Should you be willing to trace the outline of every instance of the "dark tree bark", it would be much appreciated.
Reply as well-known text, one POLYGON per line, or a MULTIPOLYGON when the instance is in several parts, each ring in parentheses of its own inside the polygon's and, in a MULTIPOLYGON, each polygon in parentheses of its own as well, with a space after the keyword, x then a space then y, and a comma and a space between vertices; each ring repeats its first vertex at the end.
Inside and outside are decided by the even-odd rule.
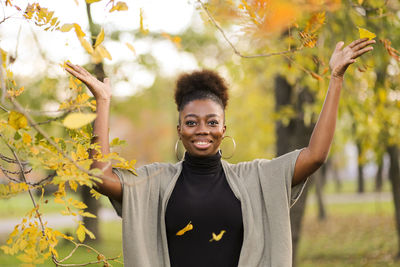
POLYGON ((382 191, 383 183, 383 155, 381 155, 377 162, 378 166, 378 168, 375 179, 375 190, 376 192, 380 192, 382 191))
POLYGON ((390 159, 389 177, 392 187, 392 191, 395 210, 395 223, 397 231, 398 246, 397 259, 400 260, 400 178, 399 155, 399 148, 396 146, 389 146, 388 151, 390 159))
POLYGON ((359 193, 363 193, 365 190, 364 175, 363 170, 364 164, 361 162, 360 157, 360 156, 362 152, 362 148, 360 142, 357 141, 358 159, 358 177, 357 179, 358 183, 357 192, 359 193))
MULTIPOLYGON (((276 126, 277 140, 277 156, 284 154, 298 148, 304 147, 308 145, 314 125, 305 126, 303 118, 302 109, 303 104, 308 103, 312 103, 314 100, 312 95, 307 88, 303 88, 300 93, 296 94, 295 93, 292 87, 283 76, 279 75, 275 77, 275 92, 276 110, 279 110, 282 106, 294 104, 297 116, 291 120, 287 126, 282 124, 281 122, 277 122, 276 126), (292 99, 294 100, 292 104, 292 99)), ((293 246, 293 266, 295 266, 298 242, 300 238, 302 221, 304 213, 308 190, 308 186, 307 184, 301 197, 291 209, 290 213, 291 219, 292 240, 293 246)))

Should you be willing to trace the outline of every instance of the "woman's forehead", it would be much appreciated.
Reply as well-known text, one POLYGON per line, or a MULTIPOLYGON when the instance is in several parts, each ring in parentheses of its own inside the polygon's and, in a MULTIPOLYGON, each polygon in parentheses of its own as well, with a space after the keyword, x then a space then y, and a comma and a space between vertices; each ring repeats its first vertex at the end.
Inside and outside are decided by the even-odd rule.
POLYGON ((198 100, 194 100, 187 103, 181 112, 181 114, 182 118, 183 118, 187 116, 208 117, 213 116, 213 117, 217 116, 223 116, 224 113, 222 108, 221 105, 212 100, 208 99, 202 99, 198 100))

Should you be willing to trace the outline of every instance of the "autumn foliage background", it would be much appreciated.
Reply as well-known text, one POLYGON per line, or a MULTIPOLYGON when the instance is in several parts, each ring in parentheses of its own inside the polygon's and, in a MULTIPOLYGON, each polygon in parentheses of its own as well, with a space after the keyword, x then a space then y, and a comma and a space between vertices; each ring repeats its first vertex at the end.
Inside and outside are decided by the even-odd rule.
MULTIPOLYGON (((155 161, 176 161, 174 151, 177 114, 172 97, 175 77, 181 72, 201 68, 217 69, 230 84, 231 97, 227 112, 228 134, 234 137, 238 145, 231 162, 273 157, 287 151, 305 146, 323 103, 330 76, 328 61, 336 43, 343 40, 346 44, 363 36, 377 39, 374 52, 363 57, 346 74, 334 144, 326 167, 309 180, 309 192, 316 190, 317 199, 306 206, 307 191, 294 211, 294 245, 297 264, 301 266, 396 266, 400 248, 400 177, 398 153, 400 116, 399 65, 400 2, 392 0, 284 0, 261 0, 159 1, 136 2, 108 0, 69 0, 70 13, 47 1, 1 0, 0 31, 0 86, 0 179, 0 220, 10 218, 6 213, 8 206, 20 211, 12 231, 1 237, 0 266, 7 264, 77 266, 91 264, 122 265, 121 238, 110 238, 109 229, 120 229, 120 221, 102 224, 99 205, 110 207, 106 199, 95 190, 94 182, 104 178, 102 170, 90 169, 89 149, 99 150, 98 144, 92 144, 91 123, 95 118, 95 100, 81 82, 67 75, 64 69, 66 60, 82 65, 98 78, 110 77, 114 89, 110 129, 112 153, 105 155, 98 153, 96 159, 133 172, 138 166, 155 161), (175 19, 181 27, 151 27, 151 15, 164 6, 166 15, 158 17, 159 25, 175 19), (46 219, 55 213, 72 218, 73 223, 67 228, 49 224, 46 219), (349 177, 348 167, 351 163, 356 170, 356 177, 349 177), (114 244, 118 252, 112 251, 103 244, 114 244)), ((223 151, 230 151, 230 144, 223 144, 223 151)))

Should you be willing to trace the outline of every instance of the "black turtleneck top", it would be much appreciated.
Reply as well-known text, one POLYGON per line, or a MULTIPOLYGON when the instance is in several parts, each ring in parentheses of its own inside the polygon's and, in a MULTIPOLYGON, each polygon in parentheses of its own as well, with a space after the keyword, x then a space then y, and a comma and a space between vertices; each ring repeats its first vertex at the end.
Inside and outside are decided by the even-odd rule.
POLYGON ((225 174, 223 170, 219 153, 208 157, 193 157, 186 152, 182 170, 167 205, 165 221, 166 225, 169 254, 172 267, 210 267, 214 266, 223 267, 237 267, 243 240, 243 225, 240 201, 235 196, 227 182, 225 174), (179 231, 185 228, 190 222, 194 229, 186 231, 181 235, 176 235, 179 231), (218 235, 224 230, 222 237, 218 242, 213 238, 213 234, 218 235))

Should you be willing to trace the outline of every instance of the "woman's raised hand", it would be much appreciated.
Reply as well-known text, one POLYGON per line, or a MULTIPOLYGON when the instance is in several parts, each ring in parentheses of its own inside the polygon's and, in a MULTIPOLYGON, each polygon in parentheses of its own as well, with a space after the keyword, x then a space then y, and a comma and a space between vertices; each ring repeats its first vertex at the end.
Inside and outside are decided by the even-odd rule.
POLYGON ((68 67, 64 69, 81 81, 87 86, 94 96, 97 101, 101 100, 110 101, 111 99, 111 87, 109 78, 105 78, 103 83, 100 81, 86 70, 80 66, 67 62, 68 67))
POLYGON ((342 49, 344 42, 337 43, 336 47, 331 57, 329 64, 332 72, 332 76, 342 78, 344 75, 349 65, 355 62, 355 59, 367 52, 373 50, 374 47, 368 46, 375 43, 375 40, 369 40, 368 38, 359 39, 354 41, 347 46, 342 49))

